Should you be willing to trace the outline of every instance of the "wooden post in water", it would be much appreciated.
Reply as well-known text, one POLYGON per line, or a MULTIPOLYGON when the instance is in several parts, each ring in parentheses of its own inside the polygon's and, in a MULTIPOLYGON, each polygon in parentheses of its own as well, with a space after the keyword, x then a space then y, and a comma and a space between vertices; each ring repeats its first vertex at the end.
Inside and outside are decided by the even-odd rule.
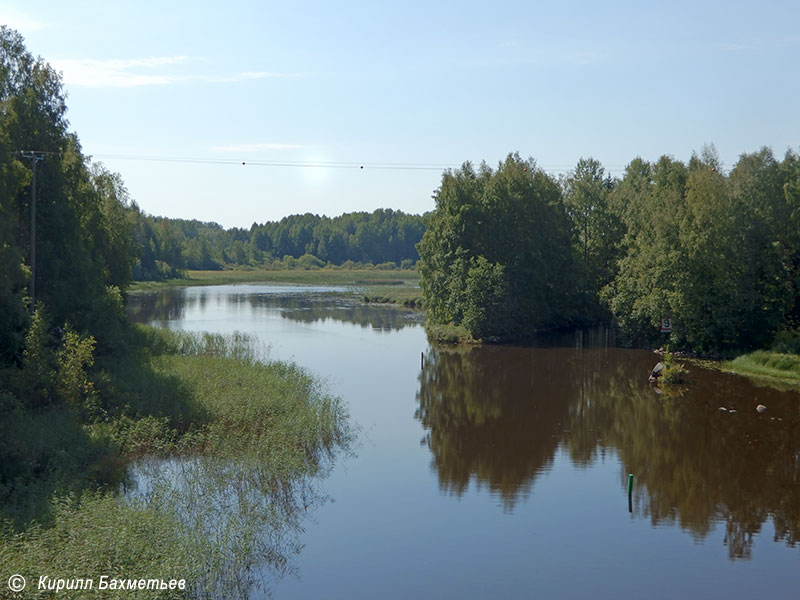
POLYGON ((628 483, 628 504, 629 512, 633 513, 632 512, 632 498, 633 478, 633 474, 629 474, 628 483))
POLYGON ((421 352, 421 370, 424 369, 424 352, 421 352))

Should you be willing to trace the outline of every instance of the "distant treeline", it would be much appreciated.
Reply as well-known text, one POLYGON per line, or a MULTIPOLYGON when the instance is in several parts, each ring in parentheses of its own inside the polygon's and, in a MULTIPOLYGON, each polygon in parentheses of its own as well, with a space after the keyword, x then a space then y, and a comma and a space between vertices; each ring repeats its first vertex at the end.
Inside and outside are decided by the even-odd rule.
POLYGON ((623 337, 633 344, 670 343, 700 351, 731 351, 764 345, 777 332, 800 324, 800 156, 790 149, 781 162, 768 148, 742 156, 729 172, 724 172, 714 147, 706 147, 686 164, 665 155, 655 162, 633 159, 621 178, 611 178, 597 160, 581 159, 574 170, 558 180, 536 167, 536 163, 512 154, 494 170, 483 164, 477 170, 470 164, 444 174, 420 249, 422 282, 429 322, 463 326, 474 338, 504 340, 529 336, 539 330, 613 319, 619 324, 623 337), (670 337, 660 332, 660 320, 670 318, 673 330, 670 337))
POLYGON ((276 222, 254 223, 250 229, 240 228, 224 229, 219 224, 190 220, 155 217, 142 212, 135 204, 130 204, 130 217, 134 225, 134 241, 137 258, 133 268, 133 278, 139 280, 158 280, 179 276, 185 269, 218 270, 230 266, 258 266, 292 268, 315 268, 328 264, 351 266, 367 264, 409 268, 419 259, 416 247, 424 232, 423 217, 389 209, 380 209, 371 213, 361 212, 347 213, 333 218, 311 214, 291 215, 276 222))

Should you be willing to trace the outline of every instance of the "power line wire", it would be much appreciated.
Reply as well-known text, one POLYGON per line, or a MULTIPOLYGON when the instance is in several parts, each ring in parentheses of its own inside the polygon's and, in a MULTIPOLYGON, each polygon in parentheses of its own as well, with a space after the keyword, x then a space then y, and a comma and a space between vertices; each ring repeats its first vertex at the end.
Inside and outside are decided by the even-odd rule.
MULTIPOLYGON (((209 164, 301 168, 373 169, 378 170, 417 170, 440 171, 444 169, 459 169, 462 164, 446 163, 374 162, 344 161, 297 161, 287 160, 275 161, 208 158, 175 157, 144 155, 112 154, 95 154, 94 158, 103 159, 198 164, 209 164)), ((551 164, 545 165, 537 164, 538 168, 552 172, 566 172, 572 169, 575 165, 559 164, 551 164)), ((608 165, 615 168, 604 168, 608 172, 624 172, 624 165, 608 165)))

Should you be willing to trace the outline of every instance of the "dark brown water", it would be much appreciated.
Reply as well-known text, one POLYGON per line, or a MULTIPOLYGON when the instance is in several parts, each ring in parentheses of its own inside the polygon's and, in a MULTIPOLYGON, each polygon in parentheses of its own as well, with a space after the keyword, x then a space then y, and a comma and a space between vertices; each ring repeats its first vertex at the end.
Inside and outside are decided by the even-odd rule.
POLYGON ((486 347, 441 352, 428 347, 417 314, 388 308, 357 305, 321 295, 319 289, 227 286, 174 291, 168 296, 140 296, 131 309, 140 320, 171 327, 221 332, 246 331, 271 344, 275 358, 291 358, 327 378, 330 389, 344 398, 363 431, 358 456, 339 465, 324 485, 332 499, 308 518, 296 566, 299 576, 272 581, 273 596, 283 598, 795 598, 800 594, 800 394, 753 384, 743 378, 691 366, 689 386, 659 389, 647 383, 647 373, 659 358, 650 352, 603 347, 609 338, 606 332, 566 335, 546 348, 486 347), (630 505, 627 492, 628 473, 634 474, 630 505), (754 409, 759 403, 768 406, 763 415, 754 409))

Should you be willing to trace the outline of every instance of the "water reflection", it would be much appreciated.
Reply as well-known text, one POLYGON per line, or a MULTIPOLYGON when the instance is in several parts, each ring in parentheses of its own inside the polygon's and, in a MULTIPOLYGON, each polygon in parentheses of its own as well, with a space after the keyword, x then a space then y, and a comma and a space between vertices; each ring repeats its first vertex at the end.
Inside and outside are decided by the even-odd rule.
POLYGON ((683 389, 654 390, 645 377, 655 361, 653 353, 609 348, 588 349, 577 343, 571 348, 480 347, 456 351, 431 350, 421 375, 416 416, 423 426, 442 490, 462 496, 472 482, 498 496, 507 512, 532 492, 537 476, 551 467, 557 451, 565 450, 575 466, 585 468, 610 452, 621 459, 620 488, 626 489, 628 472, 635 474, 633 515, 650 520, 655 527, 675 523, 701 540, 720 522, 726 527, 725 541, 730 558, 750 558, 753 538, 770 519, 775 527, 775 540, 794 546, 800 533, 800 435, 798 431, 800 399, 795 392, 755 386, 742 378, 692 367, 691 384, 683 389), (764 415, 754 411, 757 404, 769 406, 764 415))
POLYGON ((288 574, 297 574, 294 560, 303 547, 301 540, 304 518, 329 500, 323 490, 320 478, 329 472, 333 459, 326 459, 322 472, 289 476, 269 470, 264 462, 248 456, 230 460, 205 456, 164 459, 143 459, 132 467, 124 492, 128 501, 159 510, 175 518, 184 528, 182 543, 193 560, 192 597, 214 599, 269 595, 271 585, 288 574))
MULTIPOLYGON (((133 322, 157 324, 165 326, 168 321, 180 320, 185 314, 186 304, 183 294, 184 290, 175 289, 156 292, 137 294, 132 294, 128 297, 127 308, 127 314, 133 322)), ((203 295, 195 300, 203 309, 207 302, 207 296, 203 295)))
POLYGON ((218 286, 212 287, 174 289, 151 293, 130 295, 128 306, 128 316, 135 322, 155 324, 166 326, 168 322, 181 320, 193 313, 204 313, 211 310, 246 310, 250 313, 244 318, 257 318, 261 315, 277 314, 286 319, 307 324, 330 321, 349 323, 384 332, 396 331, 422 322, 422 313, 410 309, 364 304, 353 298, 331 294, 332 291, 348 291, 344 288, 319 288, 283 286, 218 286))

